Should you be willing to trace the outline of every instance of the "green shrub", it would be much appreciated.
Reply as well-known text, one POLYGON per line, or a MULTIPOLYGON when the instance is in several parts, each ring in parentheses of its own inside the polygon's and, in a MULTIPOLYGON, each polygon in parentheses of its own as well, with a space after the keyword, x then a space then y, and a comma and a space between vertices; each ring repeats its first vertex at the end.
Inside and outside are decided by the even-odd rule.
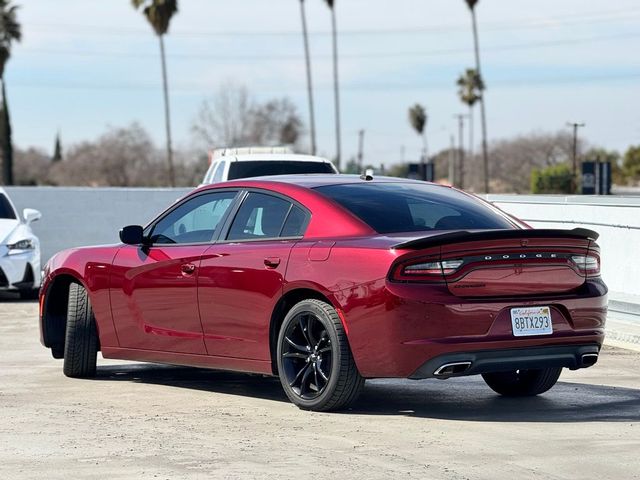
POLYGON ((567 164, 559 164, 540 169, 536 169, 532 171, 531 180, 531 191, 535 194, 569 194, 574 193, 572 190, 572 170, 567 164))

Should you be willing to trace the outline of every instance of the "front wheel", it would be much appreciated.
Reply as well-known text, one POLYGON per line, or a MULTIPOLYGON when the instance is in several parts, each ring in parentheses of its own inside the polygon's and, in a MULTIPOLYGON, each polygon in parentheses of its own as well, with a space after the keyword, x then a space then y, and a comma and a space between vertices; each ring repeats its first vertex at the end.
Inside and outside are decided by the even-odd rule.
POLYGON ((66 376, 71 377, 86 378, 95 376, 98 346, 98 338, 95 320, 86 289, 76 283, 71 283, 69 288, 68 307, 64 353, 63 371, 66 376))
POLYGON ((337 313, 333 307, 325 302, 314 299, 300 301, 287 314, 280 329, 277 347, 277 363, 280 381, 287 396, 294 404, 303 409, 318 411, 327 411, 345 408, 356 400, 362 389, 365 381, 358 371, 353 358, 343 326, 337 313))
POLYGON ((546 392, 555 385, 562 371, 562 367, 555 367, 551 368, 530 370, 520 370, 505 372, 486 373, 481 375, 489 387, 499 394, 506 396, 534 396, 546 392))

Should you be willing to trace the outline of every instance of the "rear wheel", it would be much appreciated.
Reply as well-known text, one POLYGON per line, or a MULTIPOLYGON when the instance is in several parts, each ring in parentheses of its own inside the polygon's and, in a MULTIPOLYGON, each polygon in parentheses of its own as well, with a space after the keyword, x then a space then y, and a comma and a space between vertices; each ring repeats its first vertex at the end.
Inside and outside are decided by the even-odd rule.
POLYGON ((555 367, 553 368, 531 370, 520 370, 505 372, 486 373, 482 375, 488 386, 496 392, 505 396, 534 396, 546 392, 555 385, 562 371, 562 367, 555 367))
POLYGON ((63 371, 66 376, 73 377, 95 377, 98 346, 98 338, 94 315, 90 305, 87 292, 80 284, 72 283, 69 289, 69 295, 65 342, 63 371))
POLYGON ((337 312, 328 303, 315 299, 300 301, 287 313, 280 330, 277 348, 277 363, 280 380, 284 390, 291 401, 300 408, 317 411, 326 411, 344 408, 354 402, 362 390, 365 380, 359 373, 353 359, 345 332, 337 312))

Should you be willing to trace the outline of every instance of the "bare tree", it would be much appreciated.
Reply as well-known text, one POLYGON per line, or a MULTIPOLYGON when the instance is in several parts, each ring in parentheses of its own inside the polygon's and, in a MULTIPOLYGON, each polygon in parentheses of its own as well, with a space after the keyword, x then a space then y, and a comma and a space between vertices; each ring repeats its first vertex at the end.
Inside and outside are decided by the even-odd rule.
MULTIPOLYGON (((569 162, 571 158, 572 135, 565 131, 556 132, 536 132, 497 141, 492 144, 490 150, 490 156, 492 160, 492 171, 491 192, 527 193, 530 191, 530 179, 532 170, 569 162)), ((484 191, 481 162, 472 162, 469 189, 476 191, 484 191)), ((581 151, 585 143, 579 143, 578 147, 581 151)))
POLYGON ((205 148, 235 146, 246 145, 249 141, 249 125, 251 118, 251 113, 254 109, 254 102, 250 96, 247 87, 227 82, 218 88, 215 94, 201 103, 195 119, 192 124, 192 130, 197 140, 201 142, 205 148))
POLYGON ((68 149, 64 160, 51 165, 51 183, 59 185, 125 186, 155 185, 159 186, 163 184, 163 172, 162 163, 157 161, 158 152, 147 132, 139 124, 133 124, 126 128, 111 128, 94 142, 86 141, 72 146, 68 149))
POLYGON ((253 145, 296 145, 304 127, 295 105, 287 97, 272 99, 262 103, 253 100, 245 86, 228 83, 218 89, 217 93, 210 98, 203 101, 193 122, 192 129, 195 139, 205 150, 215 147, 233 147, 253 145))

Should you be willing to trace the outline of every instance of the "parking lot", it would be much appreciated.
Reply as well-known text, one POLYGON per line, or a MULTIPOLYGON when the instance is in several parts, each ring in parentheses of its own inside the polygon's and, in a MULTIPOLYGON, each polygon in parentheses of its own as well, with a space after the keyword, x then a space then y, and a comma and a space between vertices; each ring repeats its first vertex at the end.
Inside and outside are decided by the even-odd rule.
POLYGON ((320 478, 440 478, 453 479, 574 478, 625 479, 640 478, 640 353, 606 346, 596 367, 576 372, 565 371, 555 389, 537 398, 518 400, 497 397, 478 377, 445 381, 370 380, 356 408, 342 413, 321 414, 301 411, 288 402, 277 379, 199 369, 99 360, 98 375, 95 380, 73 380, 62 376, 62 361, 54 360, 38 341, 37 302, 21 302, 7 295, 0 298, 0 348, 3 357, 0 372, 0 478, 275 478, 309 476, 320 478))

